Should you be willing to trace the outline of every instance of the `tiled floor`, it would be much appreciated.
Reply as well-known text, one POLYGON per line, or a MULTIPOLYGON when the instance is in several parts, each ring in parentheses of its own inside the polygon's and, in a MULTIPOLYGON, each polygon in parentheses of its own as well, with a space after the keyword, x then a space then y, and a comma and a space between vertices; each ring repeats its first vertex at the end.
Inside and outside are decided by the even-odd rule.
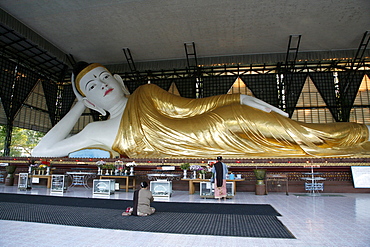
MULTIPOLYGON (((240 237, 204 236, 125 231, 88 228, 46 224, 9 221, 0 221, 0 246, 126 246, 187 246, 191 247, 202 246, 303 246, 352 246, 370 246, 370 194, 334 194, 338 196, 325 196, 326 194, 319 196, 297 196, 293 194, 287 196, 283 193, 271 193, 267 195, 254 195, 254 193, 245 193, 239 192, 234 198, 222 203, 271 204, 282 216, 278 217, 297 239, 244 238, 240 237)), ((82 188, 75 187, 67 190, 64 195, 52 194, 56 196, 95 197, 123 199, 132 199, 132 192, 117 192, 110 196, 93 196, 92 191, 82 188)), ((213 203, 218 201, 211 199, 202 199, 197 194, 189 195, 187 191, 175 191, 169 201, 176 202, 192 202, 213 203)), ((18 191, 17 187, 0 185, 0 193, 24 193, 38 195, 50 195, 50 190, 43 187, 35 187, 31 190, 26 192, 18 191)))

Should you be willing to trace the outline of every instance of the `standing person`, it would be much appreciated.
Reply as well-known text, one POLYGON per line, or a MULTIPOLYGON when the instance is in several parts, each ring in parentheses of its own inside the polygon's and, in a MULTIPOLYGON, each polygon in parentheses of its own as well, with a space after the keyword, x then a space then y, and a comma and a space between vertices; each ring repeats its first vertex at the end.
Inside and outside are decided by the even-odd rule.
POLYGON ((224 198, 225 201, 227 196, 226 183, 226 176, 228 173, 228 169, 226 165, 222 162, 222 158, 223 157, 219 156, 217 158, 217 162, 213 165, 212 170, 213 175, 214 173, 214 195, 215 199, 219 199, 224 198))
POLYGON ((154 207, 150 207, 150 203, 154 201, 154 199, 150 190, 148 190, 148 182, 144 181, 140 183, 141 189, 134 192, 133 203, 134 203, 133 208, 130 208, 121 214, 124 216, 134 215, 139 216, 147 216, 152 214, 156 211, 154 207))

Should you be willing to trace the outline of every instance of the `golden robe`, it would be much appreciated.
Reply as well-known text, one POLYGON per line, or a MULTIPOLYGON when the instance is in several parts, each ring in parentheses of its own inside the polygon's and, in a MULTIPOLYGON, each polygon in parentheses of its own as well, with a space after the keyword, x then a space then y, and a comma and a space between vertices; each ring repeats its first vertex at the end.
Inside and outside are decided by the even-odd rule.
POLYGON ((115 151, 131 158, 213 158, 220 155, 227 158, 276 157, 303 157, 312 156, 325 157, 370 155, 370 146, 368 140, 369 134, 366 125, 354 123, 311 124, 295 121, 274 112, 269 113, 244 105, 240 105, 240 95, 221 95, 198 99, 191 99, 175 96, 153 84, 148 84, 140 87, 129 97, 113 147, 115 151))

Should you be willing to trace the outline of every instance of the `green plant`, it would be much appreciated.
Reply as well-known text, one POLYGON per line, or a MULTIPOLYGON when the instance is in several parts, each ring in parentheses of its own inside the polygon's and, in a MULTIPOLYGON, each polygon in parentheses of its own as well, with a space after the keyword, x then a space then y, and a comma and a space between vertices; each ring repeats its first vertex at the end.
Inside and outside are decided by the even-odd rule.
POLYGON ((6 173, 7 171, 9 177, 9 174, 11 178, 12 177, 16 169, 16 166, 12 165, 8 166, 6 166, 6 173))
POLYGON ((13 165, 9 165, 5 168, 7 172, 8 173, 6 178, 5 181, 5 185, 8 186, 13 186, 14 182, 14 175, 16 168, 17 167, 13 165))
POLYGON ((201 167, 204 168, 200 170, 201 175, 202 174, 206 174, 208 172, 207 168, 205 168, 201 167))
POLYGON ((184 163, 180 165, 180 168, 183 170, 188 170, 190 168, 190 164, 188 163, 184 163))
POLYGON ((107 169, 112 170, 116 168, 114 164, 104 164, 103 167, 103 169, 107 169))
POLYGON ((257 180, 257 184, 264 184, 264 181, 266 173, 266 169, 254 169, 253 171, 257 180))

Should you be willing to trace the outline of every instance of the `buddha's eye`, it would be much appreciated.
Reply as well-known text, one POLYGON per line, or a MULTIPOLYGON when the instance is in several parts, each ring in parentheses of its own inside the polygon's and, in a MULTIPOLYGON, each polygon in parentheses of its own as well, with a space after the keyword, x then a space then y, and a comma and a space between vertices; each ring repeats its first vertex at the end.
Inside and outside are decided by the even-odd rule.
POLYGON ((89 87, 89 91, 94 89, 96 86, 95 84, 91 84, 89 87))
POLYGON ((101 80, 105 81, 106 80, 110 78, 110 74, 109 73, 105 73, 101 75, 101 80))

